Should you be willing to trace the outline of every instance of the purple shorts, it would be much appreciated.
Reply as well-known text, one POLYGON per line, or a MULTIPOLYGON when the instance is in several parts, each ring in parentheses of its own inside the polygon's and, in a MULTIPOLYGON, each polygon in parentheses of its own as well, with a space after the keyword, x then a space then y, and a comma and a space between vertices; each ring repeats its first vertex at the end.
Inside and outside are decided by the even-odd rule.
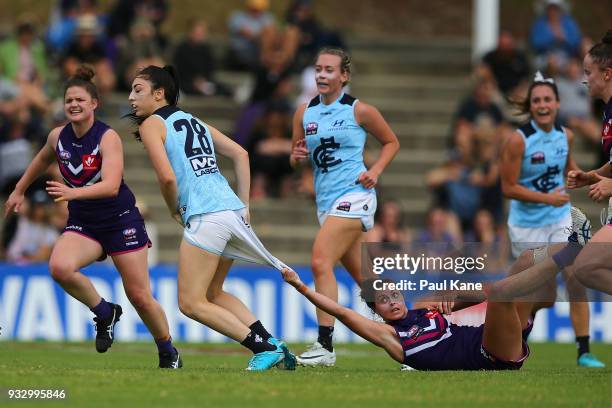
POLYGON ((107 256, 113 256, 135 251, 152 246, 147 234, 144 222, 141 218, 137 219, 127 220, 123 222, 110 225, 96 226, 84 223, 74 217, 69 217, 67 225, 64 229, 64 233, 69 232, 78 234, 98 242, 103 247, 104 255, 100 260, 102 260, 107 256))

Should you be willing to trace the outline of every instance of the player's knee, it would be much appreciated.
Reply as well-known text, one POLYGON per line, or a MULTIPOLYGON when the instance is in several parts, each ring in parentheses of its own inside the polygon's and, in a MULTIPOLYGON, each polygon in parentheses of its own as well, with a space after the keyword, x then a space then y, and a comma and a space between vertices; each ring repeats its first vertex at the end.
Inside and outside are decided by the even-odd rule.
POLYGON ((135 309, 140 310, 145 309, 151 302, 153 300, 151 294, 143 290, 139 289, 131 289, 125 288, 128 299, 135 309))
POLYGON ((223 292, 223 291, 222 287, 212 287, 212 286, 208 288, 206 297, 209 302, 215 303, 215 301, 223 292))
POLYGON ((52 258, 49 263, 49 267, 52 278, 57 282, 62 282, 68 280, 76 270, 75 266, 71 263, 64 260, 58 260, 52 258))
POLYGON ((196 318, 196 309, 201 306, 202 300, 198 298, 186 297, 188 296, 181 296, 179 293, 178 301, 179 309, 182 314, 190 318, 196 318))
POLYGON ((332 268, 328 260, 323 257, 319 256, 313 256, 311 263, 311 266, 314 277, 318 277, 326 275, 332 268))
POLYGON ((522 252, 516 260, 512 266, 510 270, 509 275, 513 275, 520 272, 525 270, 534 265, 534 251, 530 249, 522 252))
POLYGON ((603 268, 608 269, 604 266, 594 262, 583 262, 580 255, 576 261, 573 265, 573 275, 577 281, 576 284, 583 285, 588 287, 592 286, 591 282, 598 280, 597 274, 599 269, 603 268))

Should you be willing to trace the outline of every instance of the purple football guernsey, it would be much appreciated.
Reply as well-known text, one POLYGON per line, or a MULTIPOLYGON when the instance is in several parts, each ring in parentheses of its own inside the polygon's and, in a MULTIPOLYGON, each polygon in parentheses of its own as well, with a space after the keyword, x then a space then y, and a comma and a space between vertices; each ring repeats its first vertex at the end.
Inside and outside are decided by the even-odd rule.
MULTIPOLYGON (((484 325, 476 327, 451 325, 442 314, 423 309, 409 310, 408 315, 403 319, 387 323, 393 326, 399 337, 404 353, 404 363, 418 370, 490 370, 519 369, 529 352, 526 342, 523 343, 524 355, 520 361, 512 362, 498 359, 482 347, 482 341, 484 325)), ((525 339, 532 326, 528 326, 524 332, 525 339)))
MULTIPOLYGON (((68 124, 61 130, 56 148, 56 156, 60 171, 66 184, 71 187, 85 187, 101 181, 101 170, 103 158, 100 151, 100 145, 103 135, 111 127, 100 121, 96 120, 90 130, 81 138, 76 137, 72 125, 68 124)), ((135 206, 135 197, 122 179, 117 197, 86 200, 71 200, 68 205, 70 215, 77 218, 98 223, 114 219, 120 214, 131 209, 135 206)))
MULTIPOLYGON (((135 204, 135 197, 122 179, 117 197, 83 200, 72 200, 68 202, 69 216, 68 221, 64 231, 78 234, 98 242, 102 247, 105 254, 112 255, 117 255, 141 249, 146 246, 151 246, 141 214, 135 204)), ((73 188, 86 187, 101 181, 101 172, 103 158, 100 151, 100 144, 103 136, 110 127, 104 123, 96 120, 91 128, 81 138, 77 138, 71 124, 67 124, 60 132, 56 148, 56 156, 60 171, 66 184, 73 188)))

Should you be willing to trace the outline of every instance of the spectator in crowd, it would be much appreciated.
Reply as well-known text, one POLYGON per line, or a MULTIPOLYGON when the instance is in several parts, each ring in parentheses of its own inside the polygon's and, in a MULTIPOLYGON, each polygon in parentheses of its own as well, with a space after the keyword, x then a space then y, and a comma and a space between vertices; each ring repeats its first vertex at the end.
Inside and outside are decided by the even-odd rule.
POLYGON ((46 59, 42 42, 36 38, 35 24, 33 20, 26 16, 22 16, 16 24, 15 36, 4 41, 0 45, 0 74, 6 79, 11 81, 18 87, 20 96, 28 106, 42 113, 46 112, 48 105, 48 100, 43 88, 47 75, 46 59))
POLYGON ((290 103, 288 98, 292 88, 290 67, 282 46, 283 39, 280 35, 275 42, 278 45, 274 52, 270 52, 267 57, 257 69, 255 73, 255 85, 251 95, 250 100, 243 108, 237 121, 234 137, 235 141, 244 146, 248 146, 248 140, 255 124, 264 114, 268 106, 273 103, 277 106, 284 105, 286 110, 291 110, 290 103))
POLYGON ((558 114, 560 123, 572 129, 579 135, 585 138, 594 144, 598 145, 601 143, 600 124, 593 117, 591 100, 587 89, 582 82, 583 72, 581 61, 577 58, 573 57, 569 59, 563 74, 556 79, 556 83, 558 88, 560 101, 562 101, 558 114))
POLYGON ((403 225, 401 209, 397 201, 392 200, 388 200, 383 202, 377 211, 375 217, 375 225, 366 235, 366 240, 369 242, 392 243, 408 244, 411 240, 411 232, 403 225))
POLYGON ((535 61, 536 69, 547 71, 551 75, 555 75, 564 69, 567 62, 572 56, 578 56, 581 42, 581 34, 578 25, 568 12, 568 6, 564 0, 545 0, 543 3, 543 13, 536 18, 531 27, 530 40, 531 45, 536 55, 535 61))
POLYGON ((44 190, 34 190, 30 196, 27 204, 23 206, 17 222, 17 228, 14 236, 10 242, 6 251, 6 257, 7 261, 17 263, 44 262, 48 261, 53 246, 59 235, 57 231, 49 224, 49 218, 52 201, 44 190))
POLYGON ((94 15, 98 19, 98 23, 101 27, 106 25, 106 16, 98 11, 98 4, 97 0, 56 0, 54 5, 51 11, 46 36, 46 41, 49 50, 52 56, 57 57, 61 56, 74 39, 78 16, 86 15, 94 15))
POLYGON ((155 37, 159 47, 164 50, 167 45, 167 41, 161 32, 161 26, 167 17, 169 8, 168 0, 118 0, 110 13, 107 29, 107 35, 115 44, 117 48, 123 47, 129 44, 129 31, 135 21, 139 19, 143 19, 148 21, 153 24, 155 31, 155 37))
POLYGON ((229 22, 229 45, 227 61, 230 68, 240 70, 253 70, 259 65, 261 52, 261 34, 267 28, 271 28, 274 24, 274 16, 268 11, 269 5, 269 0, 245 0, 245 9, 235 11, 230 15, 229 22))
POLYGON ((294 62, 294 71, 300 72, 307 67, 310 67, 319 49, 327 46, 336 48, 347 49, 346 45, 341 36, 337 31, 331 30, 323 27, 314 14, 313 5, 313 0, 294 0, 288 10, 286 19, 288 24, 296 27, 299 33, 299 37, 296 54, 294 62))
POLYGON ((116 79, 110 58, 107 55, 103 44, 98 37, 101 31, 97 18, 93 15, 84 15, 77 18, 75 38, 68 48, 62 59, 62 63, 63 75, 67 78, 74 76, 78 68, 83 64, 87 64, 92 65, 96 73, 96 84, 101 98, 115 88, 116 79))
POLYGON ((215 80, 215 73, 217 66, 212 48, 208 40, 208 31, 206 23, 201 19, 195 18, 191 18, 188 24, 188 34, 180 43, 177 47, 174 54, 174 63, 178 70, 178 73, 181 80, 180 85, 182 91, 187 94, 198 95, 221 95, 228 96, 232 94, 231 89, 227 86, 215 80))
POLYGON ((512 97, 518 90, 522 88, 526 89, 530 73, 530 67, 526 53, 519 49, 512 34, 509 30, 502 30, 500 33, 497 48, 485 54, 478 68, 480 76, 486 80, 494 81, 497 87, 504 97, 512 97))
POLYGON ((450 213, 441 207, 433 206, 428 211, 426 217, 426 227, 418 233, 415 238, 414 243, 422 246, 433 243, 442 244, 446 246, 455 246, 460 245, 463 241, 461 230, 457 218, 454 214, 450 213))
POLYGON ((132 80, 143 67, 151 65, 164 66, 163 51, 159 46, 154 25, 146 19, 142 18, 138 18, 133 22, 129 32, 129 41, 119 47, 119 54, 116 73, 120 80, 121 88, 126 91, 130 91, 132 80))
POLYGON ((489 139, 495 146, 500 146, 508 133, 509 129, 503 118, 503 115, 500 109, 492 100, 492 94, 495 88, 493 82, 482 79, 478 80, 471 95, 462 101, 455 116, 453 128, 453 144, 462 156, 468 157, 473 156, 479 139, 489 139))
POLYGON ((461 226, 461 230, 465 233, 471 229, 475 214, 481 208, 485 202, 483 198, 485 189, 498 183, 499 174, 497 166, 482 167, 478 156, 466 156, 457 151, 452 151, 449 160, 441 166, 429 172, 426 176, 426 185, 433 190, 436 198, 436 205, 444 207, 457 216, 461 226))
POLYGON ((268 108, 266 113, 255 130, 249 141, 248 149, 251 159, 250 163, 252 176, 252 199, 262 199, 268 196, 279 197, 287 197, 291 189, 290 185, 292 169, 289 163, 289 158, 292 149, 291 132, 291 119, 286 106, 272 104, 268 108))

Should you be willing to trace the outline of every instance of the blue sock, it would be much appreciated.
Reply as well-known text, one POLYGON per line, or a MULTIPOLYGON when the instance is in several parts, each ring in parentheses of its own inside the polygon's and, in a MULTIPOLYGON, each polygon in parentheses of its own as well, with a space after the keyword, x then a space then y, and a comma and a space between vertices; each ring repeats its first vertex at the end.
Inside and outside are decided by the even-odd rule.
POLYGON ((157 339, 155 341, 157 346, 160 353, 164 352, 169 353, 174 353, 174 347, 172 344, 172 339, 170 336, 167 340, 163 340, 157 339))
POLYGON ((102 297, 100 303, 96 306, 90 309, 98 318, 105 320, 109 319, 112 315, 112 311, 111 304, 104 300, 102 297))

